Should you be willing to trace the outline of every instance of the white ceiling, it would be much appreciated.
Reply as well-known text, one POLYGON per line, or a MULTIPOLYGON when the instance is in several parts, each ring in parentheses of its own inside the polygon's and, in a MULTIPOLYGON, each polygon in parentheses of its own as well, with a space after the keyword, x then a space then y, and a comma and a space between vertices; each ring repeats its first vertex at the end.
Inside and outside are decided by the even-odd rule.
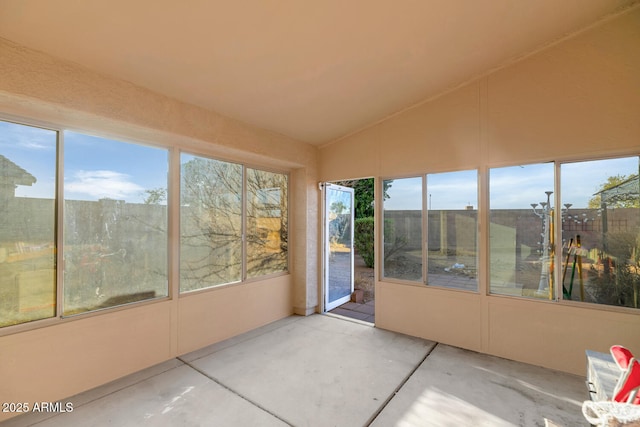
POLYGON ((0 37, 78 63, 87 67, 244 122, 314 144, 322 144, 352 133, 388 116, 463 83, 634 4, 637 0, 224 0, 0 0, 0 37))

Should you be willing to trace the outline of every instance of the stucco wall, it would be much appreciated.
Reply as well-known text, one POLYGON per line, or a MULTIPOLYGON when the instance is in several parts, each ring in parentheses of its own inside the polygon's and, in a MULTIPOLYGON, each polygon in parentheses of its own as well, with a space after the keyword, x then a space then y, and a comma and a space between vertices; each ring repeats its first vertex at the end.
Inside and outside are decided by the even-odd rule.
MULTIPOLYGON (((635 8, 512 64, 349 137, 324 146, 320 151, 320 178, 328 181, 368 176, 387 178, 456 170, 477 169, 481 170, 480 195, 480 268, 487 265, 488 247, 486 173, 490 167, 542 161, 582 159, 602 156, 640 155, 640 9, 635 8)), ((487 295, 487 271, 484 267, 478 294, 379 281, 376 285, 376 326, 533 364, 583 375, 585 371, 584 349, 606 351, 612 344, 624 344, 640 355, 640 312, 576 303, 537 301, 487 295)))
MULTIPOLYGON (((161 96, 140 87, 104 76, 74 64, 56 59, 0 39, 0 116, 126 140, 184 149, 258 167, 288 171, 290 175, 290 226, 292 231, 289 244, 290 274, 238 284, 178 297, 178 263, 174 256, 170 281, 173 298, 61 320, 52 319, 0 330, 0 396, 7 402, 53 401, 64 398, 174 357, 285 317, 295 312, 303 314, 313 312, 317 303, 317 229, 317 148, 273 133, 253 128, 203 109, 161 96)), ((176 255, 179 239, 175 234, 179 226, 175 206, 171 206, 170 242, 172 254, 176 255)), ((169 186, 178 187, 176 167, 169 186)), ((10 415, 0 414, 0 421, 10 415)))

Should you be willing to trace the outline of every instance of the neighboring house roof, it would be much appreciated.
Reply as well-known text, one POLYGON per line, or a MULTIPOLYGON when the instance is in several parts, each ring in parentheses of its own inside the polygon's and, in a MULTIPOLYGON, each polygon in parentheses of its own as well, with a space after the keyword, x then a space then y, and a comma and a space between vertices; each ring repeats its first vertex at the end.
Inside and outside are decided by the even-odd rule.
POLYGON ((25 185, 30 186, 36 182, 36 178, 25 170, 14 163, 1 154, 0 157, 0 185, 25 185))

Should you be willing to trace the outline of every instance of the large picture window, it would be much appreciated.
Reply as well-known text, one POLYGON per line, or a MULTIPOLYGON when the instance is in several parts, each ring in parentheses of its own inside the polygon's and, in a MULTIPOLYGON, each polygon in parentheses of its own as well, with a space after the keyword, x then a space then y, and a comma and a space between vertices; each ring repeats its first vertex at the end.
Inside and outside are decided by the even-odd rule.
POLYGON ((490 292, 494 294, 510 295, 546 299, 553 299, 553 217, 554 163, 548 163, 499 168, 489 170, 490 218, 489 243, 490 292))
POLYGON ((478 291, 477 271, 478 221, 477 210, 478 190, 476 170, 429 174, 424 178, 419 177, 383 180, 384 207, 383 256, 383 277, 425 283, 425 278, 428 285, 454 289, 478 291), (423 239, 423 222, 426 214, 426 245, 423 239), (426 267, 424 263, 426 249, 426 267))
POLYGON ((286 174, 263 171, 228 162, 181 153, 181 222, 180 291, 187 292, 237 282, 243 280, 243 268, 246 268, 246 277, 251 278, 288 271, 288 178, 286 174), (243 235, 246 235, 246 255, 243 255, 243 235), (246 207, 243 216, 243 202, 246 207), (244 203, 243 194, 247 194, 244 203))
POLYGON ((618 306, 640 308, 640 211, 639 156, 561 164, 562 230, 562 265, 561 284, 562 299, 618 306))
POLYGON ((168 171, 168 150, 83 135, 65 131, 64 194, 64 314, 69 315, 144 300, 168 296, 167 270, 167 215, 166 194, 168 171))
POLYGON ((242 165, 181 153, 181 201, 180 214, 181 222, 180 271, 180 291, 186 292, 234 282, 239 282, 242 278, 242 204, 243 170, 242 165))
POLYGON ((551 163, 490 169, 490 291, 495 294, 512 295, 544 299, 559 299, 634 308, 640 308, 640 211, 639 156, 632 157, 560 163, 558 176, 555 176, 556 163, 551 163), (560 190, 559 196, 553 192, 558 186, 560 190))
MULTIPOLYGON (((169 150, 133 143, 0 121, 0 327, 60 316, 69 316, 168 296, 169 201, 179 201, 169 195, 169 150), (56 269, 56 257, 61 257, 61 275, 56 269)), ((251 168, 235 163, 183 153, 180 157, 180 247, 172 254, 179 257, 179 290, 184 293, 288 271, 288 174, 251 168)))
POLYGON ((49 130, 0 121, 0 327, 52 317, 56 315, 55 216, 57 132, 49 130))
POLYGON ((421 177, 386 180, 383 183, 385 195, 383 214, 383 277, 419 282, 423 283, 422 209, 422 197, 423 191, 421 177))

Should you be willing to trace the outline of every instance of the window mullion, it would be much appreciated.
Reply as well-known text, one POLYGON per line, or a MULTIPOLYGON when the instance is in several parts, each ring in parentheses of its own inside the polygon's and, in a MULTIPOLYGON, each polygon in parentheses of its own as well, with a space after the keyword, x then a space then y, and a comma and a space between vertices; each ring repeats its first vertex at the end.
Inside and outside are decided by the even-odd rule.
POLYGON ((428 225, 429 211, 428 200, 427 179, 426 175, 422 175, 422 195, 423 193, 422 202, 422 246, 423 244, 422 253, 422 272, 424 284, 429 284, 428 275, 428 250, 429 234, 428 225))
POLYGON ((247 167, 243 165, 242 170, 242 185, 241 210, 242 214, 241 221, 241 238, 242 242, 241 249, 241 265, 242 267, 241 280, 244 281, 247 279, 247 241, 246 237, 247 229, 247 192, 247 167))
POLYGON ((167 242, 168 246, 167 250, 168 264, 168 290, 170 298, 177 298, 179 294, 180 280, 180 242, 181 238, 180 219, 180 206, 181 194, 180 181, 181 177, 180 164, 180 150, 172 148, 169 152, 169 175, 167 184, 168 188, 167 194, 168 216, 168 237, 167 242))
POLYGON ((57 130, 57 158, 56 189, 55 210, 56 214, 55 221, 55 238, 56 242, 55 244, 56 252, 55 256, 56 262, 56 317, 60 319, 63 315, 64 277, 64 197, 64 132, 57 130))
POLYGON ((553 259, 552 261, 556 266, 553 271, 553 282, 555 283, 553 295, 555 302, 562 300, 562 289, 563 285, 562 281, 563 263, 563 256, 562 215, 562 206, 561 202, 562 198, 560 181, 561 179, 561 170, 559 162, 555 162, 554 204, 555 208, 553 216, 554 229, 553 232, 554 243, 553 252, 553 259))

